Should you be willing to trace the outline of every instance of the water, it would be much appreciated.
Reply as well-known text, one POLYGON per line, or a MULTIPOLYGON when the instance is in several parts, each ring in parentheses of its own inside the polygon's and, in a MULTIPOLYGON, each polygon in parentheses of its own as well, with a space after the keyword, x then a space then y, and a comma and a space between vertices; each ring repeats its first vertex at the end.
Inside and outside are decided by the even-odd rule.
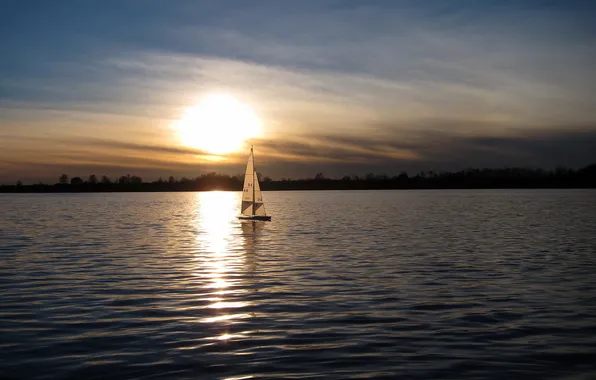
POLYGON ((590 190, 265 192, 266 208, 273 222, 242 223, 236 219, 240 193, 151 193, 0 195, 0 379, 68 379, 326 378, 376 377, 417 379, 596 378, 596 191, 590 190))

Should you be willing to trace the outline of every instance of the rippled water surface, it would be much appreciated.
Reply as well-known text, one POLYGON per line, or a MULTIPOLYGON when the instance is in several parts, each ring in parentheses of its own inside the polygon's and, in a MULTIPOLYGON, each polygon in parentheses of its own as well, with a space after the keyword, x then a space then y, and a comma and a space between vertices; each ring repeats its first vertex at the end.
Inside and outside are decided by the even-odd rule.
POLYGON ((596 192, 592 190, 489 190, 481 191, 417 191, 267 192, 264 199, 273 222, 240 222, 237 218, 240 192, 0 195, 0 379, 73 379, 326 378, 377 377, 419 379, 596 378, 596 192))

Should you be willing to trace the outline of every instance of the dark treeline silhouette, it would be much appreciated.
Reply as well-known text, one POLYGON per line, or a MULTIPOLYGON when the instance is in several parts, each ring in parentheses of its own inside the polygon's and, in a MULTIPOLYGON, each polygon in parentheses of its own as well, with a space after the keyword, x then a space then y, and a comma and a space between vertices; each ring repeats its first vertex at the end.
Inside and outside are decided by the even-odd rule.
MULTIPOLYGON (((369 174, 365 176, 345 176, 341 179, 331 179, 318 172, 313 178, 303 179, 287 179, 275 180, 258 174, 262 190, 347 190, 356 189, 360 190, 371 189, 464 189, 497 188, 596 188, 596 163, 578 170, 563 168, 551 170, 516 168, 492 169, 469 169, 456 172, 420 172, 413 176, 405 172, 395 176, 369 174)), ((230 176, 213 172, 190 179, 185 177, 178 179, 171 177, 150 182, 143 182, 142 177, 127 175, 112 181, 107 175, 100 178, 91 174, 86 180, 79 177, 69 178, 67 174, 62 174, 55 185, 42 184, 24 185, 19 180, 16 185, 0 185, 0 192, 137 192, 176 191, 207 191, 212 190, 241 191, 243 182, 243 175, 230 176)))

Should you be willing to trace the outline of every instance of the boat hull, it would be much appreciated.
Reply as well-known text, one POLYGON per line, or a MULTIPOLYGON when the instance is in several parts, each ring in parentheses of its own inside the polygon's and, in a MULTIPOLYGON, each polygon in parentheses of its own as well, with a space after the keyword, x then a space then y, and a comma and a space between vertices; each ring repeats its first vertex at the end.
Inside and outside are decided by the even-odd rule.
POLYGON ((271 221, 271 216, 258 216, 260 215, 248 216, 242 215, 237 217, 240 219, 245 220, 250 220, 267 221, 271 221))

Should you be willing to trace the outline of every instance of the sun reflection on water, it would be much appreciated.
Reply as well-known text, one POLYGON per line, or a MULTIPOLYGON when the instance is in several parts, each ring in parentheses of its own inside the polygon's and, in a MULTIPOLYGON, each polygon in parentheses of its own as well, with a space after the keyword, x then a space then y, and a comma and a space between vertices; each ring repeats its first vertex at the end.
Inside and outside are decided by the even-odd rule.
POLYGON ((197 247, 196 262, 194 275, 200 278, 203 285, 202 300, 210 302, 203 310, 208 315, 202 318, 198 322, 209 324, 217 331, 217 335, 211 337, 207 340, 222 340, 226 341, 235 338, 246 337, 246 331, 234 333, 230 331, 233 325, 238 325, 243 320, 251 317, 251 313, 243 313, 242 309, 250 307, 250 303, 243 298, 247 291, 247 286, 245 276, 247 250, 241 236, 245 231, 241 222, 235 217, 238 213, 238 195, 231 192, 202 192, 197 194, 195 214, 195 226, 197 233, 196 241, 197 247))

